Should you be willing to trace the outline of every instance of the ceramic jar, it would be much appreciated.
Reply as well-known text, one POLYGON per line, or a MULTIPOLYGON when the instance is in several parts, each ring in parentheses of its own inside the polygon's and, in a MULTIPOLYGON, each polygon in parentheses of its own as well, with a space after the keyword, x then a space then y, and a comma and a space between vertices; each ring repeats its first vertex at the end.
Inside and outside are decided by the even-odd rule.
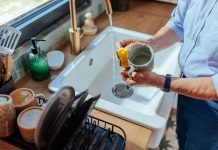
POLYGON ((16 111, 14 106, 12 102, 12 98, 10 96, 2 94, 0 94, 0 138, 4 137, 8 137, 9 136, 15 131, 16 121, 16 111))
POLYGON ((24 140, 29 143, 34 143, 35 128, 37 127, 39 120, 43 112, 43 109, 40 107, 39 107, 33 106, 35 107, 31 107, 24 110, 20 113, 17 119, 17 123, 19 128, 19 130, 24 140))
POLYGON ((25 109, 33 106, 37 106, 38 104, 38 100, 40 99, 44 99, 45 101, 45 97, 44 94, 34 94, 36 93, 32 90, 28 88, 19 88, 21 89, 17 89, 11 93, 10 94, 11 97, 16 110, 18 114, 25 109))

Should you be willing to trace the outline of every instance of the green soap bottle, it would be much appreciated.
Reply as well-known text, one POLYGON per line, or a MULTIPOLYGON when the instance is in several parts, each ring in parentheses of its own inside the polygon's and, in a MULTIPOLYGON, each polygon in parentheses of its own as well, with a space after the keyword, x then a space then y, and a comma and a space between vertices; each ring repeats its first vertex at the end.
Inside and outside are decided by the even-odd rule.
POLYGON ((39 40, 34 37, 30 39, 32 40, 32 46, 31 51, 28 56, 28 62, 31 74, 33 79, 37 81, 41 81, 46 79, 50 76, 50 72, 49 68, 48 61, 46 54, 44 51, 40 50, 40 47, 37 46, 37 41, 46 41, 44 40, 39 40))

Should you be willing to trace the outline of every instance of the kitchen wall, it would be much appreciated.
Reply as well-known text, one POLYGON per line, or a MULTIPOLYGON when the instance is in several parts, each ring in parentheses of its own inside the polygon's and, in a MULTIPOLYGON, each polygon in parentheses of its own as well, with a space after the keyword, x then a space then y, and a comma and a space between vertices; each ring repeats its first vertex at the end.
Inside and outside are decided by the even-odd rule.
MULTIPOLYGON (((45 41, 47 42, 39 42, 39 46, 40 46, 42 50, 46 51, 46 52, 57 49, 59 46, 69 40, 69 35, 68 30, 70 27, 70 18, 71 17, 67 16, 61 20, 44 31, 37 36, 38 38, 47 40, 45 41)), ((15 51, 12 57, 13 57, 13 68, 12 75, 15 81, 21 78, 29 69, 29 67, 27 61, 27 57, 30 51, 31 46, 31 42, 29 41, 24 44, 15 50, 15 51)), ((78 24, 82 24, 84 20, 84 14, 87 12, 92 12, 94 16, 95 17, 96 17, 101 13, 105 10, 104 9, 103 0, 91 0, 91 6, 90 6, 84 10, 78 12, 77 17, 78 24)))

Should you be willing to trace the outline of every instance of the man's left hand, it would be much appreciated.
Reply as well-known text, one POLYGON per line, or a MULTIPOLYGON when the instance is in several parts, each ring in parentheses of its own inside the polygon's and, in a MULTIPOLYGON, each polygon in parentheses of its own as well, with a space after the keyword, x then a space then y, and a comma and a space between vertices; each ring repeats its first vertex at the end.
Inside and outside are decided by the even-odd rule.
POLYGON ((121 77, 127 84, 127 85, 131 86, 144 85, 148 85, 157 87, 162 88, 164 83, 164 78, 161 76, 151 71, 143 71, 133 72, 131 76, 128 75, 128 69, 125 68, 121 73, 121 77))

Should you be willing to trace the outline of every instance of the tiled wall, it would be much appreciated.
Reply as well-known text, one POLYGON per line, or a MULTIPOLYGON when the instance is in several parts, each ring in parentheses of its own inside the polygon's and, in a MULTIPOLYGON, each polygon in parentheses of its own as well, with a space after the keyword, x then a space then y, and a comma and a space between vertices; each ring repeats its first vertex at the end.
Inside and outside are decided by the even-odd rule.
MULTIPOLYGON (((69 35, 68 30, 70 27, 70 18, 71 17, 67 16, 55 24, 38 35, 37 37, 46 40, 46 42, 39 42, 39 47, 40 45, 41 49, 46 51, 46 52, 57 49, 60 45, 69 40, 69 35)), ((13 55, 13 70, 12 75, 15 81, 21 78, 29 69, 28 63, 27 61, 27 57, 30 51, 31 45, 31 41, 27 42, 17 49, 15 51, 13 55)), ((101 13, 103 12, 104 8, 102 0, 91 0, 91 6, 90 6, 84 10, 78 12, 77 17, 78 23, 80 26, 83 22, 84 18, 84 14, 87 12, 92 12, 94 16, 95 17, 96 17, 101 13)))

